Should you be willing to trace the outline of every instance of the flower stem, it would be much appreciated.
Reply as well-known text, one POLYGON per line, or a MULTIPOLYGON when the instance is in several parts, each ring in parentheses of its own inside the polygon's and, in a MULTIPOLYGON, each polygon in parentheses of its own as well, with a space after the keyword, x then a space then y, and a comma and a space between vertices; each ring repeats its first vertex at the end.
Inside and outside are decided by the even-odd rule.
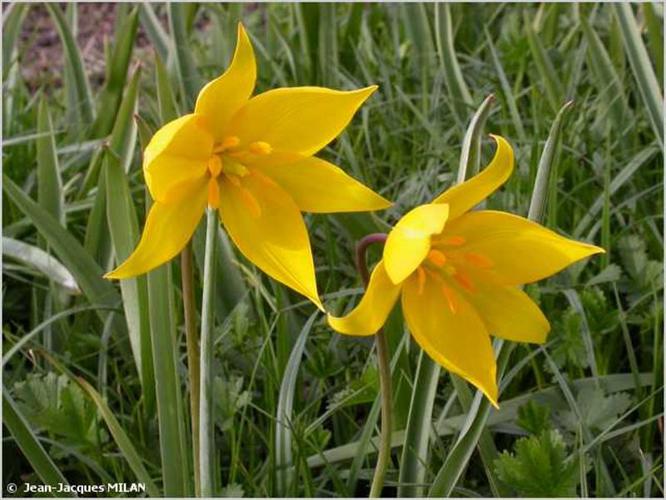
POLYGON ((212 380, 213 328, 214 313, 213 306, 215 279, 215 256, 217 236, 216 232, 218 224, 216 210, 210 207, 207 210, 206 241, 205 246, 201 324, 200 386, 199 431, 199 463, 200 495, 204 497, 212 497, 214 486, 213 460, 214 456, 214 428, 212 396, 213 387, 212 380))
POLYGON ((198 347, 198 336, 196 330, 196 306, 194 292, 193 262, 191 244, 188 243, 181 252, 181 277, 187 356, 188 374, 190 390, 190 404, 194 475, 195 495, 200 496, 199 445, 200 365, 198 347))
MULTIPOLYGON (((392 407, 390 356, 387 340, 384 332, 381 328, 375 335, 375 340, 379 373, 381 400, 381 424, 380 441, 376 466, 369 496, 371 499, 380 497, 384 483, 384 479, 390 456, 391 449, 392 407)), ((367 289, 370 277, 366 260, 366 251, 369 246, 376 243, 385 243, 387 235, 383 233, 373 233, 362 238, 356 246, 356 267, 367 289)))

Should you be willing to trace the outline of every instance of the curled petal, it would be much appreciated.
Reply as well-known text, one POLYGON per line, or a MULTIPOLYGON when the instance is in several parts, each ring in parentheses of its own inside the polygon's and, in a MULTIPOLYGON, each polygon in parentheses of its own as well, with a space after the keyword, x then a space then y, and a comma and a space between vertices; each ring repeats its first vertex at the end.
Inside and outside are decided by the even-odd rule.
POLYGON ((384 259, 387 272, 391 280, 397 284, 403 281, 418 268, 429 252, 431 236, 441 233, 449 215, 449 206, 445 204, 429 204, 416 207, 401 218, 389 234, 384 249, 384 259))
POLYGON ((361 183, 345 173, 342 169, 324 160, 314 157, 302 157, 294 162, 286 165, 276 166, 267 165, 254 167, 272 179, 288 192, 302 211, 316 213, 325 213, 348 212, 379 210, 389 207, 391 203, 361 183))
POLYGON ((477 175, 463 183, 450 188, 435 199, 432 203, 448 203, 450 207, 449 219, 454 219, 473 208, 501 186, 510 176, 514 167, 514 156, 512 148, 506 140, 500 136, 491 135, 497 145, 497 149, 493 158, 488 166, 477 175))
POLYGON ((372 272, 367 289, 359 304, 348 314, 342 317, 328 316, 328 323, 333 329, 340 333, 357 336, 365 336, 374 334, 382 327, 398 298, 401 286, 392 283, 385 270, 384 264, 381 260, 372 272))
POLYGON ((144 157, 143 166, 145 179, 151 195, 154 200, 165 203, 177 200, 187 190, 182 188, 184 184, 195 182, 206 172, 207 162, 211 154, 213 146, 213 138, 208 132, 203 120, 195 114, 189 114, 172 121, 165 125, 157 131, 144 151, 144 157))
POLYGON ((233 182, 226 177, 222 177, 219 209, 221 218, 231 238, 239 249, 247 258, 268 275, 305 296, 323 311, 317 290, 314 265, 309 239, 303 219, 297 206, 288 194, 273 181, 258 172, 253 172, 243 177, 231 177, 233 182))
POLYGON ((415 340, 430 357, 446 369, 466 379, 484 393, 497 408, 498 390, 496 380, 496 362, 486 326, 470 304, 459 294, 450 288, 443 288, 440 281, 428 275, 424 286, 420 286, 417 278, 414 274, 405 282, 402 297, 403 313, 408 326, 415 340))
MULTIPOLYGON (((351 91, 340 91, 318 87, 305 87, 281 88, 267 91, 252 98, 240 109, 232 119, 227 134, 239 137, 245 146, 257 142, 264 142, 277 152, 290 152, 310 157, 338 136, 351 120, 356 111, 365 100, 377 89, 376 85, 367 88, 351 91)), ((272 155, 268 154, 256 158, 257 165, 272 155)))
POLYGON ((530 220, 508 213, 496 211, 473 211, 449 222, 446 233, 463 238, 467 242, 457 251, 482 256, 486 259, 499 282, 504 285, 520 285, 537 281, 553 275, 577 261, 595 254, 605 252, 602 248, 566 238, 530 220))
POLYGON ((171 259, 180 252, 190 239, 205 210, 207 198, 206 183, 202 180, 199 184, 188 186, 188 192, 177 202, 165 204, 160 202, 154 203, 149 211, 141 238, 138 245, 132 254, 114 270, 104 277, 111 279, 123 279, 143 274, 157 267, 171 259))
POLYGON ((232 60, 226 72, 217 78, 206 84, 200 92, 195 105, 195 113, 205 117, 216 142, 222 141, 230 119, 249 99, 254 89, 256 78, 256 63, 253 48, 243 25, 239 22, 238 27, 236 49, 232 60))

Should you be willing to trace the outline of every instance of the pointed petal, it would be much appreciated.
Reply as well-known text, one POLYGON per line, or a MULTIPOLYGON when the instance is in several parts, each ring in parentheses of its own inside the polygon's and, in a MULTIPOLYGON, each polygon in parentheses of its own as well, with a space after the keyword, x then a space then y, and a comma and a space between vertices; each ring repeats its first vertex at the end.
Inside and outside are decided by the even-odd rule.
POLYGON ((489 335, 483 322, 469 303, 453 290, 449 289, 446 293, 455 295, 447 297, 443 290, 440 282, 429 275, 421 290, 416 277, 412 276, 405 282, 402 297, 403 313, 408 326, 415 340, 433 360, 448 370, 466 379, 484 393, 495 406, 497 406, 498 390, 496 379, 496 363, 489 335), (452 308, 449 300, 454 300, 455 304, 452 308))
POLYGON ((157 131, 144 151, 144 157, 143 166, 146 183, 153 199, 164 203, 177 200, 183 193, 182 184, 190 183, 205 174, 207 166, 207 162, 212 152, 213 140, 201 118, 193 114, 189 114, 168 123, 157 131))
POLYGON ((323 310, 317 290, 313 260, 308 234, 299 209, 287 193, 273 181, 258 172, 253 172, 239 179, 238 186, 221 175, 220 216, 231 238, 242 253, 265 273, 311 300, 318 307, 323 310))
POLYGON ((391 203, 361 183, 345 173, 342 169, 324 160, 314 157, 304 157, 291 164, 276 166, 260 166, 254 167, 273 180, 289 193, 301 211, 316 213, 350 212, 380 210, 389 207, 391 203))
POLYGON ((430 249, 430 240, 432 235, 441 233, 449 215, 449 207, 445 204, 429 204, 416 207, 401 218, 389 234, 384 249, 384 259, 387 272, 393 283, 399 283, 405 280, 422 262, 426 257, 430 249))
POLYGON ((497 142, 497 149, 493 158, 488 166, 477 175, 465 182, 449 189, 436 198, 432 203, 448 203, 450 207, 449 219, 453 219, 468 211, 486 198, 503 184, 510 176, 514 167, 514 156, 512 148, 506 140, 500 136, 490 135, 497 142))
POLYGON ((368 97, 377 89, 376 85, 366 88, 347 92, 318 87, 299 87, 274 89, 253 97, 232 119, 228 133, 239 137, 243 146, 258 141, 266 142, 277 152, 283 151, 309 156, 314 154, 338 136, 351 120, 355 112, 368 97))
POLYGON ((553 275, 577 261, 595 254, 605 252, 602 248, 566 238, 532 221, 509 213, 494 211, 473 211, 447 223, 446 235, 462 236, 466 242, 456 252, 483 256, 487 259, 501 284, 508 285, 520 285, 537 281, 553 275))
POLYGON ((365 336, 374 334, 382 327, 397 300, 401 286, 393 284, 386 273, 383 262, 381 260, 372 272, 367 289, 358 305, 348 314, 342 317, 335 317, 328 314, 328 323, 337 332, 349 335, 360 336, 365 336))
POLYGON ((207 199, 206 181, 202 181, 196 186, 191 186, 186 194, 177 202, 166 204, 158 202, 154 203, 149 211, 141 238, 138 245, 132 254, 114 270, 104 277, 111 279, 123 279, 143 274, 157 267, 171 259, 180 252, 190 239, 205 210, 207 199))
POLYGON ((216 142, 220 142, 223 138, 231 117, 248 101, 254 89, 256 78, 256 63, 253 48, 243 25, 239 22, 238 27, 236 48, 232 61, 224 74, 205 85, 200 92, 196 102, 195 109, 196 114, 205 116, 216 142))
POLYGON ((475 293, 466 293, 462 292, 475 309, 491 335, 512 341, 541 344, 545 342, 547 335, 550 330, 550 324, 540 309, 524 291, 514 287, 496 285, 489 280, 475 280, 475 293))

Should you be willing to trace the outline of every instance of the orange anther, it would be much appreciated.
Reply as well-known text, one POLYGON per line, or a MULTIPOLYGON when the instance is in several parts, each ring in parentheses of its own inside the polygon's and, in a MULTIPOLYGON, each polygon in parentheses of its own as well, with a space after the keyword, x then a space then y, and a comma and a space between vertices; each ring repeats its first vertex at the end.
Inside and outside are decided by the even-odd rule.
POLYGON ((459 246, 463 245, 466 241, 465 237, 459 236, 450 236, 444 239, 440 242, 444 245, 451 246, 459 246))
POLYGON ((457 303, 454 291, 446 285, 442 285, 441 289, 442 289, 443 294, 447 301, 447 304, 451 312, 454 314, 457 312, 457 303))
POLYGON ((218 208, 220 203, 220 190, 218 182, 215 178, 210 178, 208 184, 208 205, 213 208, 218 208))
POLYGON ((475 287, 467 275, 463 273, 456 269, 456 273, 453 276, 456 281, 466 290, 471 293, 475 292, 475 287))
POLYGON ((447 260, 445 254, 440 251, 435 249, 431 249, 428 254, 427 257, 428 260, 438 267, 443 267, 447 260))
POLYGON ((238 146, 240 143, 240 139, 236 136, 227 136, 214 148, 214 152, 219 153, 238 146))
POLYGON ((471 264, 479 268, 484 269, 488 269, 493 267, 493 263, 491 259, 490 259, 484 255, 479 254, 475 253, 466 253, 464 256, 467 261, 471 264))
POLYGON ((426 278, 426 274, 423 268, 418 266, 417 271, 418 293, 420 295, 422 295, 425 286, 426 278))
POLYGON ((272 149, 271 145, 266 142, 261 141, 257 141, 250 144, 248 148, 251 153, 258 155, 266 155, 271 153, 272 149))
POLYGON ((217 155, 214 155, 209 158, 208 163, 208 170, 212 178, 214 178, 218 176, 222 170, 222 166, 223 167, 221 158, 217 155))

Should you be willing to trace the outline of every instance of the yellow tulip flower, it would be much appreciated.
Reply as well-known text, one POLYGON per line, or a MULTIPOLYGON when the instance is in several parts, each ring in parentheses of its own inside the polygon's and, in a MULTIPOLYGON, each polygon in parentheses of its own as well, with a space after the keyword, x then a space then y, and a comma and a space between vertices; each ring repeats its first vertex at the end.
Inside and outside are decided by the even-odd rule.
POLYGON ((605 251, 598 247, 568 239, 527 219, 508 213, 489 210, 469 211, 502 185, 510 176, 514 163, 513 151, 504 138, 492 135, 498 146, 490 165, 475 177, 446 191, 429 204, 421 205, 407 213, 390 232, 385 243, 382 260, 374 268, 365 294, 357 307, 344 317, 328 317, 329 325, 338 332, 351 335, 372 335, 380 329, 400 296, 406 322, 415 340, 432 359, 448 370, 461 376, 476 386, 497 406, 496 363, 489 335, 520 342, 543 343, 550 329, 549 323, 539 308, 519 286, 545 278, 581 259, 605 251))
POLYGON ((337 136, 348 124, 359 107, 378 88, 374 86, 352 91, 340 91, 317 87, 299 87, 274 89, 252 97, 256 78, 256 65, 253 48, 243 26, 239 24, 235 54, 226 72, 203 87, 197 99, 194 112, 170 122, 157 131, 144 152, 143 170, 148 188, 154 203, 149 211, 142 236, 136 249, 118 268, 107 274, 107 278, 126 278, 144 273, 168 261, 181 251, 190 239, 207 206, 218 209, 221 220, 234 243, 247 258, 269 275, 305 296, 323 310, 316 287, 314 265, 308 236, 301 212, 325 213, 376 210, 391 206, 389 202, 327 161, 313 156, 337 136))

